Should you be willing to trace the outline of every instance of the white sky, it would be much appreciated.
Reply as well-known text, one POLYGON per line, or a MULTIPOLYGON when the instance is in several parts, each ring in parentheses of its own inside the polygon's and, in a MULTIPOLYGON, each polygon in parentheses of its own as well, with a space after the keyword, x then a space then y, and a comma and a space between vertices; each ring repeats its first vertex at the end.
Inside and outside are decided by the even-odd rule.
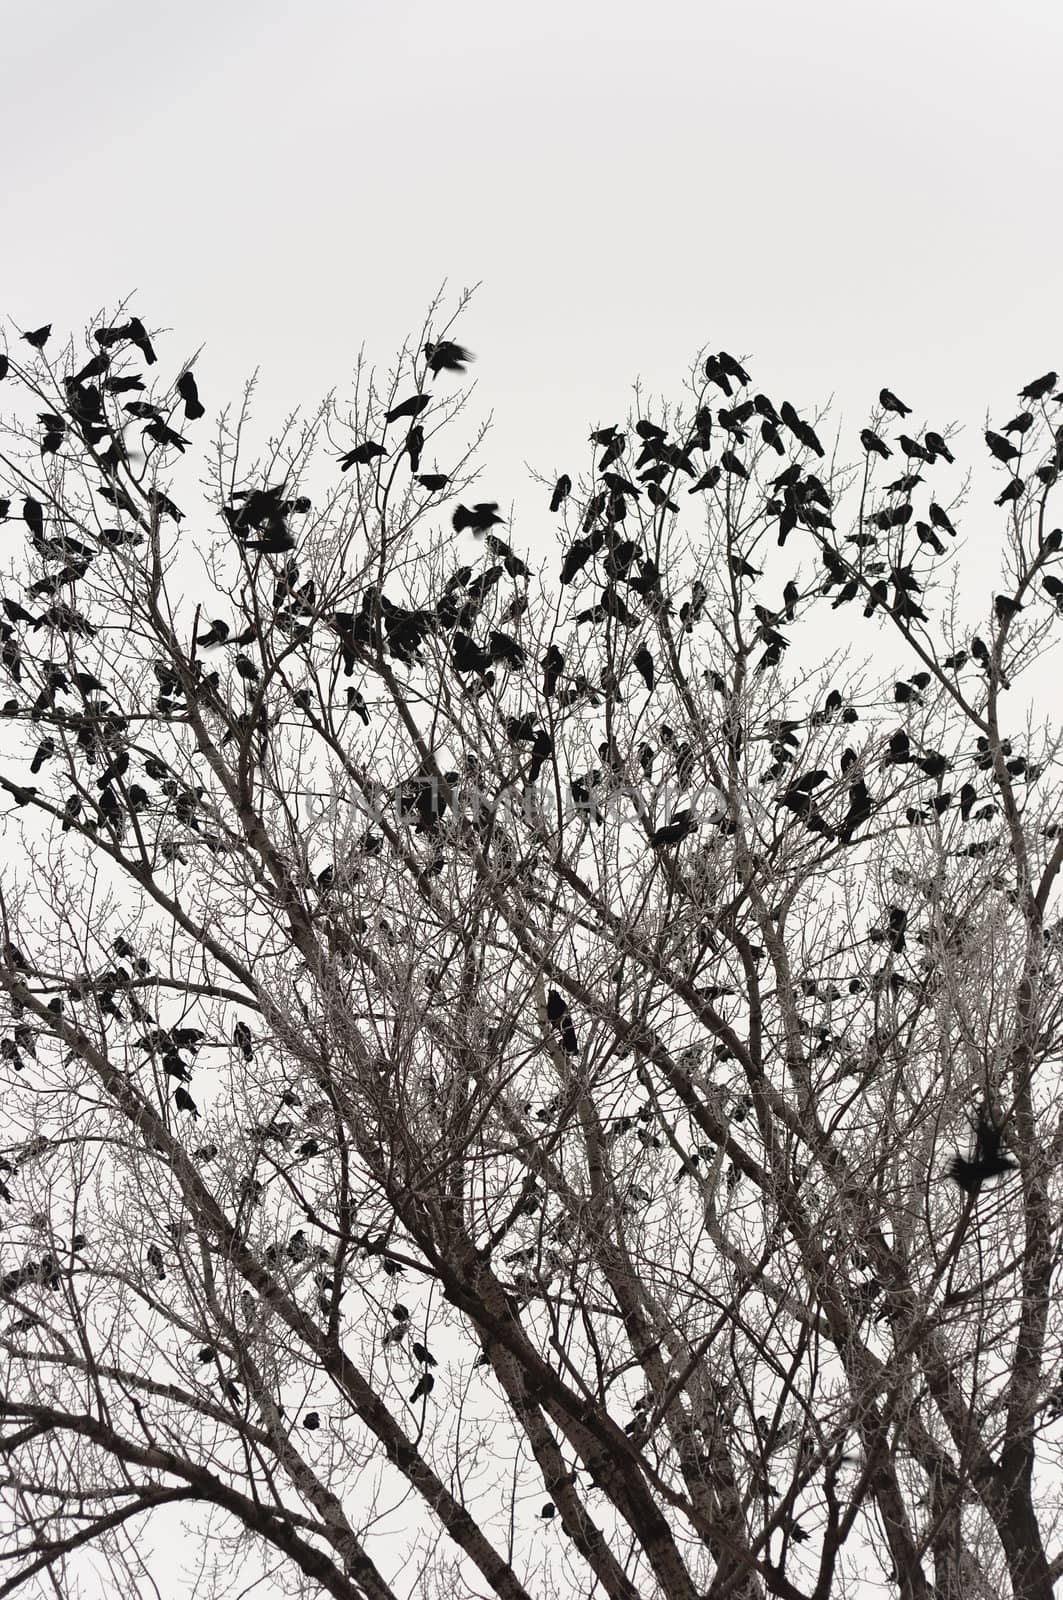
MULTIPOLYGON (((650 394, 677 397, 691 359, 705 343, 748 358, 759 388, 808 412, 832 396, 854 437, 883 383, 916 407, 914 421, 980 428, 986 406, 1009 416, 1020 384, 1063 361, 1060 71, 1063 13, 1059 0, 891 0, 682 0, 347 0, 137 0, 9 0, 1 6, 0 311, 19 329, 53 320, 59 334, 132 291, 144 322, 176 330, 160 358, 167 372, 205 343, 196 374, 209 412, 237 395, 242 378, 262 366, 261 415, 281 413, 343 383, 361 343, 384 366, 442 282, 484 285, 457 335, 477 353, 478 407, 496 411, 482 495, 532 506, 513 530, 516 545, 535 544, 552 522, 528 495, 524 458, 548 473, 585 466, 588 425, 624 416, 636 377, 650 394)), ((965 529, 975 556, 993 553, 1000 522, 990 511, 965 529)), ((960 455, 985 454, 974 436, 960 455)))
MULTIPOLYGON (((632 380, 676 398, 690 360, 704 342, 751 357, 758 386, 805 409, 835 396, 854 435, 883 382, 916 407, 914 421, 980 423, 989 402, 998 416, 1024 381, 1060 361, 1060 78, 1063 8, 1047 0, 991 5, 949 0, 861 0, 650 1, 350 0, 183 0, 180 6, 96 0, 9 4, 3 7, 4 88, 0 101, 4 235, 0 306, 22 328, 53 319, 59 332, 132 289, 145 322, 175 329, 167 366, 206 342, 198 371, 208 410, 220 405, 257 364, 271 414, 343 382, 359 344, 384 365, 441 282, 485 284, 459 332, 477 354, 478 405, 497 416, 482 491, 505 504, 526 494, 524 458, 548 472, 583 464, 588 426, 626 413, 632 380)), ((536 540, 531 524, 514 529, 518 543, 536 540)))

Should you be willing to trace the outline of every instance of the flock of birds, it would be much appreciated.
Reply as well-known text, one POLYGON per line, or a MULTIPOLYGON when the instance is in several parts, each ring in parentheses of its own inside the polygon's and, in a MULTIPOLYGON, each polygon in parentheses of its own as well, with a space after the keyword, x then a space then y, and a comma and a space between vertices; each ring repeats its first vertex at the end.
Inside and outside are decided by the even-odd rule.
MULTIPOLYGON (((814 594, 892 614, 906 630, 927 620, 914 559, 901 554, 907 533, 938 558, 957 530, 934 494, 921 518, 913 501, 931 469, 954 460, 946 436, 930 429, 890 441, 868 426, 859 437, 868 462, 902 453, 905 468, 842 552, 836 539, 832 491, 811 466, 826 454, 814 427, 791 406, 754 393, 745 367, 725 351, 705 362, 706 389, 720 392, 677 437, 647 418, 635 421, 633 442, 618 424, 593 430, 596 466, 558 575, 563 588, 595 575, 592 603, 574 612, 575 635, 588 626, 616 639, 643 626, 689 634, 704 615, 709 591, 696 578, 680 602, 644 537, 643 503, 656 519, 679 511, 679 484, 691 495, 743 493, 751 478, 750 434, 776 456, 795 455, 768 483, 761 514, 781 548, 798 528, 813 540, 823 570, 809 589, 787 581, 778 605, 751 602, 753 624, 745 647, 758 674, 779 666, 800 608, 814 594)), ((120 358, 134 350, 150 368, 156 353, 143 322, 135 317, 94 331, 96 351, 78 370, 53 378, 65 402, 39 414, 41 460, 79 445, 115 524, 75 535, 60 503, 25 492, 20 513, 42 573, 18 597, 1 596, 0 663, 16 691, 1 714, 44 726, 29 766, 34 778, 60 755, 92 770, 60 800, 60 823, 122 844, 130 820, 163 819, 156 842, 161 859, 182 864, 193 845, 223 847, 204 815, 205 789, 182 781, 159 755, 137 752, 120 693, 76 661, 98 636, 95 623, 77 606, 78 586, 95 563, 133 553, 161 518, 180 523, 184 514, 158 486, 139 490, 127 473, 126 429, 140 427, 147 454, 188 447, 175 422, 193 423, 205 414, 192 371, 181 371, 166 405, 148 397, 144 377, 120 358), (54 660, 49 635, 65 639, 54 660)), ((269 598, 267 626, 307 645, 324 626, 345 680, 384 655, 406 666, 419 662, 428 639, 444 640, 450 669, 464 693, 481 697, 531 668, 519 629, 529 568, 497 530, 505 524, 495 500, 453 507, 452 528, 483 542, 491 561, 459 565, 431 606, 411 607, 368 585, 351 612, 321 606, 315 577, 300 568, 296 527, 312 503, 281 483, 234 491, 221 512, 241 559, 269 598), (518 591, 498 617, 492 591, 508 578, 518 591)), ((180 718, 196 700, 227 720, 226 742, 244 739, 262 757, 273 727, 261 688, 263 666, 253 656, 263 628, 246 612, 237 623, 216 617, 196 632, 187 661, 154 660, 157 716, 180 718), (231 706, 220 670, 203 665, 213 652, 226 658, 247 692, 243 707, 231 706)), ((852 845, 881 808, 854 750, 844 751, 839 778, 824 769, 793 773, 802 721, 779 719, 765 730, 779 807, 826 841, 852 845), (844 795, 844 808, 830 815, 819 793, 844 795)), ((612 667, 596 683, 552 641, 538 661, 542 710, 505 713, 501 726, 531 785, 555 754, 551 705, 597 708, 629 691, 612 667)), ((399 454, 429 503, 451 486, 447 473, 421 470, 431 392, 420 385, 385 411, 378 437, 362 439, 339 458, 340 472, 370 470, 399 454)), ((915 825, 956 806, 964 822, 991 814, 973 781, 945 790, 951 759, 900 729, 891 738, 882 766, 909 766, 933 785, 925 801, 906 814, 915 825)), ((183 1042, 141 1008, 120 966, 75 995, 116 1013, 122 993, 174 1088, 176 1109, 197 1118, 183 1042)), ((1025 409, 984 439, 993 458, 1013 472, 996 504, 1015 504, 1027 490, 1023 453, 1038 405, 1063 404, 1056 372, 1047 372, 1020 391, 1025 409)), ((421 771, 401 787, 399 815, 416 832, 437 840, 459 774, 447 770, 443 783, 421 771)), ((1003 1130, 981 1109, 971 1158, 955 1157, 950 1174, 968 1194, 1015 1166, 1002 1152, 1003 1130)), ((998 593, 993 604, 999 634, 992 645, 978 636, 943 662, 945 670, 995 672, 1002 687, 1001 637, 1026 600, 998 593)), ((693 747, 664 724, 635 753, 642 777, 652 782, 660 762, 687 789, 697 768, 693 747)), ((597 747, 603 766, 568 778, 570 798, 598 826, 600 787, 626 768, 626 755, 607 740, 597 747)), ((471 353, 449 337, 423 346, 424 381, 465 372, 471 353)), ((645 830, 653 852, 675 851, 700 825, 692 806, 645 830)), ((632 649, 611 652, 652 696, 659 678, 658 661, 640 632, 632 649)), ((575 1024, 563 996, 551 990, 547 1017, 565 1054, 578 1052, 575 1024)), ((18 1071, 34 1030, 23 1020, 0 1046, 0 1053, 18 1071)), ((859 713, 833 689, 812 722, 855 721, 859 713)), ((1054 453, 1032 471, 1047 488, 1063 468, 1063 427, 1054 429, 1054 453)), ((930 677, 920 672, 894 686, 897 705, 919 704, 930 677)), ((736 553, 729 574, 736 590, 764 574, 736 553)), ((549 509, 560 514, 575 493, 567 472, 552 486, 549 509)), ((368 724, 371 712, 359 687, 346 684, 346 709, 368 724)), ((0 779, 18 807, 38 801, 39 787, 0 779)), ((883 387, 880 411, 903 422, 912 409, 883 387)), ((1042 571, 1045 595, 1063 613, 1063 581, 1042 571)), ((1033 778, 1036 770, 1006 745, 1009 773, 1033 778)), ((52 329, 46 324, 22 336, 43 357, 52 329)), ((723 721, 736 754, 747 735, 728 710, 723 721)), ((254 1044, 240 1023, 233 1043, 249 1061, 254 1044)), ((1043 540, 1044 558, 1061 550, 1063 532, 1056 529, 1043 540)), ((309 681, 293 698, 309 716, 315 707, 309 681)), ((10 942, 3 953, 10 967, 27 966, 10 942)), ((706 677, 726 703, 727 684, 712 670, 706 677)), ((315 881, 327 893, 334 870, 328 866, 315 881)), ((0 353, 0 381, 9 376, 9 357, 0 353)), ((2 498, 0 520, 11 516, 11 499, 2 498)), ((366 850, 380 850, 381 839, 367 835, 366 850)))

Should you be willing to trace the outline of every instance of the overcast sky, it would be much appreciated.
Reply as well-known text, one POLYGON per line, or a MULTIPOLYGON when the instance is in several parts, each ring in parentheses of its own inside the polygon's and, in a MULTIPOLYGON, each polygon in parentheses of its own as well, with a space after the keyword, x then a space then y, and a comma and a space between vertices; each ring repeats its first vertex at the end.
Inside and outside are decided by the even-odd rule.
MULTIPOLYGON (((442 283, 484 285, 456 334, 476 352, 477 407, 496 412, 481 485, 486 498, 526 500, 525 457, 549 474, 585 466, 588 426, 624 416, 636 378, 651 395, 677 397, 693 356, 706 343, 748 359, 759 387, 810 412, 833 396, 854 438, 884 383, 916 407, 914 422, 980 428, 987 405, 1008 416, 1020 385, 1063 360, 1060 173, 1063 9, 1058 0, 899 0, 872 5, 856 0, 535 0, 180 0, 7 0, 2 21, 0 306, 9 334, 51 320, 62 333, 131 292, 146 324, 176 331, 159 345, 169 372, 203 343, 197 375, 208 410, 218 409, 257 365, 273 416, 343 384, 361 344, 384 366, 442 283)), ((990 510, 964 527, 975 556, 993 554, 1000 524, 990 510)), ((533 545, 545 530, 530 501, 513 541, 533 545)))
POLYGON ((477 354, 478 405, 497 417, 482 490, 505 503, 524 494, 523 458, 548 471, 583 463, 588 425, 624 414, 636 377, 652 393, 677 395, 692 356, 706 342, 751 357, 757 384, 806 408, 835 397, 854 433, 883 382, 916 406, 916 420, 980 424, 986 405, 1007 406, 1022 382, 1060 361, 1060 79, 1063 8, 1047 0, 993 6, 937 0, 692 3, 550 0, 519 7, 494 0, 254 0, 182 0, 180 7, 106 0, 4 6, 2 309, 20 326, 75 324, 132 289, 146 323, 175 329, 171 362, 206 343, 198 374, 207 403, 218 405, 257 364, 263 368, 263 399, 279 410, 343 382, 360 343, 384 364, 442 282, 484 285, 459 333, 477 354))

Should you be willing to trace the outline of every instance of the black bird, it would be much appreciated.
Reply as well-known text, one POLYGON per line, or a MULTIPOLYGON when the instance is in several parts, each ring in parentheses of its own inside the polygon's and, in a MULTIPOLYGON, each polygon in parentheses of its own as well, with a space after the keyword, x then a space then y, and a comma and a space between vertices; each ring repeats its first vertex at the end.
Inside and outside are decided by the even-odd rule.
POLYGON ((413 419, 419 416, 429 404, 431 398, 429 394, 417 393, 397 405, 387 412, 385 416, 385 424, 390 424, 397 420, 407 417, 413 419))
POLYGON ((185 1089, 179 1085, 175 1093, 175 1103, 179 1109, 190 1113, 194 1120, 198 1120, 198 1109, 195 1103, 185 1089))
POLYGON ((543 691, 544 697, 548 698, 552 696, 565 665, 564 656, 556 645, 550 645, 540 662, 544 674, 543 685, 543 691))
POLYGON ((498 502, 479 502, 470 509, 459 503, 452 517, 452 526, 457 533, 467 528, 476 536, 482 536, 494 525, 504 524, 504 519, 498 515, 498 502))
POLYGON ((449 482, 449 477, 444 473, 419 474, 417 481, 432 494, 446 487, 449 482))
POLYGON ((906 434, 900 434, 897 439, 903 452, 907 458, 928 461, 932 459, 931 454, 919 443, 906 434))
POLYGON ((438 1364, 436 1360, 429 1352, 424 1344, 418 1341, 411 1342, 411 1352, 414 1358, 419 1362, 428 1367, 434 1367, 438 1364))
POLYGON ((30 768, 32 774, 37 774, 41 768, 55 753, 57 747, 55 738, 47 736, 41 740, 34 755, 30 768))
POLYGON ((34 330, 22 333, 21 337, 34 348, 42 350, 51 333, 52 324, 46 324, 34 330))
POLYGON ((199 399, 196 381, 191 370, 186 370, 178 379, 176 385, 176 391, 184 403, 184 412, 186 420, 193 421, 205 415, 205 409, 199 399))
POLYGON ((1001 431, 1004 435, 1014 432, 1024 435, 1034 424, 1033 412, 1025 411, 1017 415, 1008 423, 1002 427, 1001 431))
POLYGON ((240 1050, 245 1061, 251 1061, 253 1057, 253 1045, 251 1029, 247 1023, 241 1020, 237 1022, 234 1028, 233 1037, 234 1042, 240 1050))
POLYGON ((928 459, 932 462, 939 456, 943 457, 949 464, 954 464, 954 457, 941 434, 928 429, 924 435, 924 442, 928 455, 928 459))
POLYGON ((985 1105, 979 1108, 975 1134, 975 1146, 971 1159, 964 1158, 957 1154, 953 1157, 947 1173, 966 1194, 977 1195, 984 1181, 1017 1170, 1017 1162, 1001 1153, 1002 1131, 989 1117, 985 1105))
POLYGON ((446 339, 435 343, 429 342, 425 344, 423 354, 434 377, 442 371, 464 372, 466 363, 474 359, 469 351, 453 341, 446 339))
POLYGON ((566 1002, 558 991, 550 989, 547 996, 547 1015, 559 1036, 565 1054, 578 1054, 579 1047, 572 1017, 566 1002))
POLYGON ((674 814, 670 822, 652 831, 649 841, 652 848, 657 849, 677 844, 697 829, 697 823, 691 810, 687 809, 674 814))
POLYGON ((999 594, 994 597, 994 610, 999 621, 1004 622, 1010 619, 1019 611, 1024 610, 1024 605, 1012 597, 999 594))
POLYGON ((139 350, 147 365, 155 364, 156 359, 155 352, 144 325, 139 317, 132 317, 126 326, 125 335, 139 350))
POLYGON ((38 537, 43 537, 44 524, 43 507, 33 496, 24 497, 22 514, 23 518, 31 532, 38 537))
POLYGON ((955 538, 956 531, 947 514, 936 502, 931 501, 929 508, 929 517, 932 525, 945 531, 955 538))
POLYGON ((1013 477, 993 503, 1001 508, 1006 504, 1016 502, 1021 498, 1025 488, 1024 480, 1018 477, 1013 477))
POLYGON ((572 486, 571 477, 567 474, 561 474, 555 483, 550 502, 550 512, 556 513, 571 492, 572 486))
POLYGON ((313 1431, 320 1428, 320 1417, 318 1411, 308 1411, 303 1418, 303 1426, 309 1431, 313 1431))
POLYGON ((354 465, 367 465, 375 458, 386 454, 384 447, 375 441, 367 441, 340 457, 341 472, 346 472, 354 465))
POLYGON ((869 428, 865 427, 860 434, 861 442, 866 453, 876 453, 884 459, 889 458, 892 453, 884 441, 869 428))
POLYGON ((894 394, 887 388, 882 388, 879 394, 879 401, 882 408, 903 418, 911 413, 911 408, 907 406, 894 394))
POLYGON ((647 647, 642 646, 635 652, 633 663, 645 682, 648 691, 652 691, 654 684, 654 662, 652 654, 647 647))
POLYGON ((222 620, 213 620, 205 633, 197 635, 195 643, 203 649, 209 649, 217 647, 226 643, 230 636, 230 629, 228 624, 222 620))
POLYGON ((1006 462, 1018 458, 1020 451, 1011 441, 1002 435, 991 430, 986 430, 984 437, 989 448, 994 457, 1002 462, 1006 462))
POLYGON ((1027 385, 1020 393, 1019 398, 1036 402, 1042 399, 1057 385, 1058 377, 1056 371, 1050 371, 1027 385))
POLYGON ((410 1398, 411 1403, 428 1396, 434 1387, 435 1380, 431 1373, 425 1372, 420 1378, 410 1398))
POLYGON ((146 1253, 147 1262, 153 1267, 156 1278, 160 1281, 164 1280, 166 1276, 165 1261, 157 1244, 152 1243, 148 1247, 146 1253))

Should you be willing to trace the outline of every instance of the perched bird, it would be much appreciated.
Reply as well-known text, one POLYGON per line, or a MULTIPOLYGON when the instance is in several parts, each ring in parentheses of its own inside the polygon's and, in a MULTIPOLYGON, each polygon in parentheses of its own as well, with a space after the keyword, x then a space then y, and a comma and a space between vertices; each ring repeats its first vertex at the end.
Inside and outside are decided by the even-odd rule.
POLYGON ((388 411, 385 416, 385 424, 390 424, 399 419, 408 417, 413 419, 419 416, 429 404, 431 396, 429 394, 417 393, 397 405, 388 411))
POLYGON ((21 334, 22 339, 38 350, 42 350, 51 333, 52 326, 50 323, 21 334))
POLYGON ((945 531, 952 537, 956 537, 956 531, 946 512, 935 501, 931 501, 929 508, 929 517, 932 525, 945 531))
POLYGON ((911 413, 911 408, 907 406, 894 394, 889 389, 884 387, 879 394, 879 401, 882 408, 903 418, 911 413))
POLYGON ((412 1341, 411 1346, 411 1353, 416 1360, 426 1366, 430 1367, 434 1367, 438 1364, 436 1360, 430 1353, 424 1344, 418 1341, 412 1341))
POLYGON ((984 437, 987 445, 994 457, 1004 463, 1018 458, 1020 451, 1011 441, 1002 435, 991 430, 986 430, 984 437))
POLYGON ((884 459, 889 458, 892 453, 884 441, 869 428, 865 427, 860 434, 861 442, 866 453, 876 453, 884 459))
POLYGON ((558 1034, 563 1049, 566 1054, 578 1054, 579 1047, 572 1017, 566 1002, 558 991, 550 989, 547 996, 547 1016, 558 1034))
POLYGON ((541 660, 540 664, 543 670, 543 694, 545 698, 549 698, 554 694, 556 686, 565 665, 564 656, 556 645, 550 645, 541 660))
POLYGON ((33 496, 25 496, 23 503, 22 515, 31 533, 39 537, 43 537, 44 525, 43 506, 33 496))
POLYGON ((653 830, 649 837, 650 847, 657 849, 677 844, 697 829, 697 825, 692 810, 687 809, 678 813, 674 813, 670 822, 653 830))
POLYGON ((447 486, 449 479, 448 475, 438 473, 420 474, 416 480, 431 493, 438 492, 447 486))
POLYGON ((1024 609, 1024 605, 1013 597, 997 594, 994 598, 994 610, 998 620, 1002 622, 1009 620, 1018 612, 1024 609))
POLYGON ((175 1092, 175 1103, 180 1110, 190 1113, 194 1120, 198 1120, 198 1108, 186 1090, 180 1084, 175 1092))
POLYGON ((420 1399, 425 1398, 431 1393, 435 1382, 434 1376, 426 1371, 421 1376, 410 1397, 410 1402, 415 1403, 420 1399))
POLYGON ((199 399, 196 381, 191 370, 187 370, 177 379, 176 390, 179 396, 184 403, 184 412, 186 420, 193 421, 205 415, 205 409, 199 399))
POLYGON ((652 691, 654 684, 654 662, 652 654, 646 646, 642 646, 634 653, 633 664, 644 680, 648 691, 652 691))
POLYGON ((994 502, 999 508, 1007 504, 1017 502, 1024 492, 1025 486, 1024 480, 1018 477, 1014 477, 1008 483, 994 502))
POLYGON ((931 430, 927 430, 924 435, 924 443, 930 460, 933 461, 939 456, 946 460, 949 464, 954 464, 954 457, 941 434, 931 430))
POLYGON ((947 1173, 966 1194, 977 1195, 984 1181, 1017 1170, 1017 1162, 1001 1153, 1002 1131, 991 1119, 984 1104, 979 1108, 975 1130, 975 1147, 970 1159, 961 1157, 958 1153, 953 1157, 947 1173))
POLYGON ((248 1024, 241 1020, 236 1023, 233 1034, 233 1041, 240 1050, 245 1061, 251 1061, 253 1057, 253 1043, 251 1030, 248 1024))
POLYGON ((1050 371, 1027 385, 1020 393, 1020 399, 1029 400, 1035 402, 1044 398, 1056 387, 1058 377, 1056 371, 1050 371))
POLYGON ((352 466, 361 465, 367 465, 375 458, 385 455, 386 451, 382 445, 374 441, 367 441, 340 457, 341 472, 347 472, 352 466))

